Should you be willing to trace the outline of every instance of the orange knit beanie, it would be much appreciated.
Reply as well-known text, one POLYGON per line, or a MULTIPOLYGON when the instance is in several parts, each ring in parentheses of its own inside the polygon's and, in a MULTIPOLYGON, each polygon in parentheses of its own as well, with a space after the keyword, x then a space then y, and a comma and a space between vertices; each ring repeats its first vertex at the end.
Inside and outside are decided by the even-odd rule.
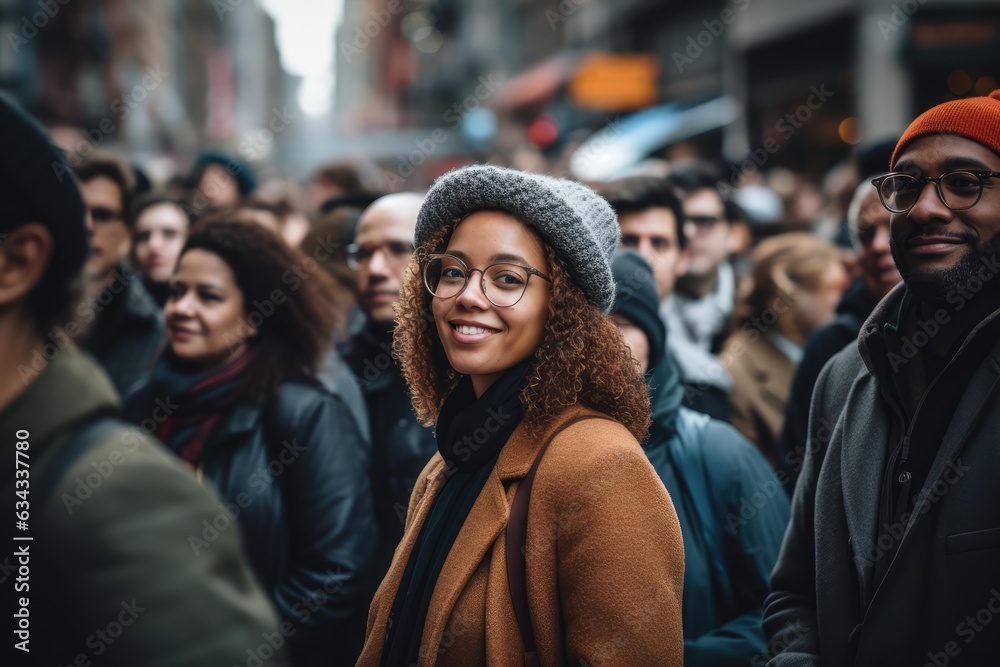
POLYGON ((962 136, 982 144, 1000 154, 1000 89, 996 89, 989 96, 966 98, 947 102, 934 107, 923 113, 913 121, 900 138, 893 152, 890 163, 890 169, 894 169, 897 160, 906 145, 917 138, 931 134, 950 134, 962 136))

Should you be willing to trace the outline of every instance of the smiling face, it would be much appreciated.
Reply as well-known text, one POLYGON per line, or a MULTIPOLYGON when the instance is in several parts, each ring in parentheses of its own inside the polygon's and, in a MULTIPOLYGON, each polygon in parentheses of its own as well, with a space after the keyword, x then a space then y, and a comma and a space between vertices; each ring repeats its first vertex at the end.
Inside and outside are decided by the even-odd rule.
MULTIPOLYGON (((506 371, 531 356, 542 342, 551 294, 551 284, 535 275, 528 279, 524 294, 515 305, 502 308, 495 307, 483 294, 479 271, 472 271, 467 287, 458 295, 447 299, 431 298, 437 332, 451 366, 459 373, 471 376, 473 387, 478 397, 506 371)), ((506 213, 494 211, 479 211, 468 216, 456 227, 445 252, 460 257, 470 269, 483 269, 496 262, 508 262, 532 267, 546 275, 549 269, 541 239, 525 225, 506 213)))
MULTIPOLYGON (((906 213, 891 215, 891 250, 899 271, 910 290, 922 299, 936 305, 948 304, 948 296, 968 290, 970 284, 982 279, 984 267, 996 260, 1000 244, 1000 180, 992 178, 984 180, 981 200, 970 209, 952 212, 941 200, 933 184, 926 184, 913 207, 906 213)), ((921 176, 935 177, 956 169, 1000 171, 1000 156, 980 143, 958 136, 941 134, 922 137, 913 141, 899 157, 894 170, 921 176)), ((977 293, 983 296, 1000 293, 997 289, 983 289, 977 293)))
POLYGON ((211 252, 198 248, 187 251, 181 258, 171 282, 171 294, 165 306, 164 314, 167 326, 167 340, 173 353, 179 358, 189 363, 206 368, 222 365, 240 356, 246 348, 248 339, 257 333, 246 321, 243 294, 237 285, 232 270, 222 258, 211 252))
POLYGON ((177 262, 178 257, 185 241, 188 224, 184 211, 172 203, 162 203, 147 207, 142 211, 135 223, 134 255, 137 268, 153 282, 161 283, 169 281, 177 262))

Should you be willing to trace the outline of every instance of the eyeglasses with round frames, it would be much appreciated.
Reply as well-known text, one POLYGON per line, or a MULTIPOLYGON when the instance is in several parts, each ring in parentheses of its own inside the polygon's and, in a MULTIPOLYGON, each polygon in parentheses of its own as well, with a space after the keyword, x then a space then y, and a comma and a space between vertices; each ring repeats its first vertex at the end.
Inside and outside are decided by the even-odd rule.
POLYGON ((470 269, 463 260, 456 256, 448 254, 431 254, 426 257, 423 273, 425 286, 433 297, 444 299, 456 297, 462 293, 468 285, 472 272, 478 271, 481 275, 481 289, 486 297, 494 306, 502 308, 512 306, 519 302, 525 292, 531 276, 536 276, 550 283, 552 282, 548 276, 531 267, 508 262, 494 263, 482 269, 470 269))
POLYGON ((940 201, 949 209, 955 211, 966 210, 976 205, 982 196, 984 180, 1000 176, 1000 172, 971 170, 954 170, 937 177, 918 177, 902 172, 892 172, 876 178, 871 181, 876 188, 882 205, 892 213, 903 214, 911 210, 919 198, 926 184, 933 182, 940 201))
POLYGON ((353 243, 346 246, 346 263, 350 269, 357 271, 370 262, 376 252, 383 251, 386 257, 386 261, 395 266, 406 264, 414 251, 414 245, 404 241, 391 241, 379 246, 369 247, 353 243))

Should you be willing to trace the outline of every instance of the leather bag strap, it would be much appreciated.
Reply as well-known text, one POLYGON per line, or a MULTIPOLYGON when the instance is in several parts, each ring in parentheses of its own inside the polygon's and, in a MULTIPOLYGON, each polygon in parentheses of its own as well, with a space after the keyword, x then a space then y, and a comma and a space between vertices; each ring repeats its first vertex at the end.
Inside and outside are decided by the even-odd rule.
POLYGON ((525 667, 538 667, 539 663, 537 654, 535 637, 531 623, 528 601, 526 574, 526 540, 528 511, 531 491, 538 466, 553 439, 565 429, 579 422, 594 419, 613 421, 605 417, 579 416, 563 424, 550 434, 540 449, 527 475, 521 482, 515 494, 505 534, 507 576, 514 612, 522 640, 525 667))

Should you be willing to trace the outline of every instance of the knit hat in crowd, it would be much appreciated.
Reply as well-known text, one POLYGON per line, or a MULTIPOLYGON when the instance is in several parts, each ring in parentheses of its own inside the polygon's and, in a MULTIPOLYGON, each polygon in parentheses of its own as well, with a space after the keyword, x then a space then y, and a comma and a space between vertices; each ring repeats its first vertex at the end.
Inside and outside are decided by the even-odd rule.
POLYGON ((624 316, 643 330, 649 342, 649 368, 657 368, 665 353, 667 332, 665 325, 659 314, 659 298, 652 268, 642 255, 632 249, 619 249, 614 254, 612 262, 613 275, 617 288, 616 299, 611 312, 624 316))
POLYGON ((573 281, 581 288, 587 298, 606 314, 611 307, 616 293, 611 271, 611 256, 618 244, 620 233, 615 213, 605 199, 580 183, 544 175, 486 165, 475 165, 452 171, 440 177, 429 191, 419 213, 415 233, 416 244, 420 246, 439 229, 452 225, 471 213, 483 210, 497 210, 505 212, 537 230, 566 263, 573 281))
POLYGON ((53 253, 47 269, 47 279, 57 283, 72 279, 81 270, 89 251, 84 204, 75 177, 63 151, 53 144, 43 127, 10 97, 0 92, 0 199, 3 209, 0 219, 0 234, 8 233, 22 224, 33 222, 46 226, 53 239, 53 253))
POLYGON ((1000 89, 996 89, 988 96, 967 98, 946 102, 930 109, 919 116, 913 121, 900 138, 891 157, 890 169, 893 169, 905 146, 920 137, 932 134, 949 134, 958 135, 980 143, 1000 154, 1000 89))

